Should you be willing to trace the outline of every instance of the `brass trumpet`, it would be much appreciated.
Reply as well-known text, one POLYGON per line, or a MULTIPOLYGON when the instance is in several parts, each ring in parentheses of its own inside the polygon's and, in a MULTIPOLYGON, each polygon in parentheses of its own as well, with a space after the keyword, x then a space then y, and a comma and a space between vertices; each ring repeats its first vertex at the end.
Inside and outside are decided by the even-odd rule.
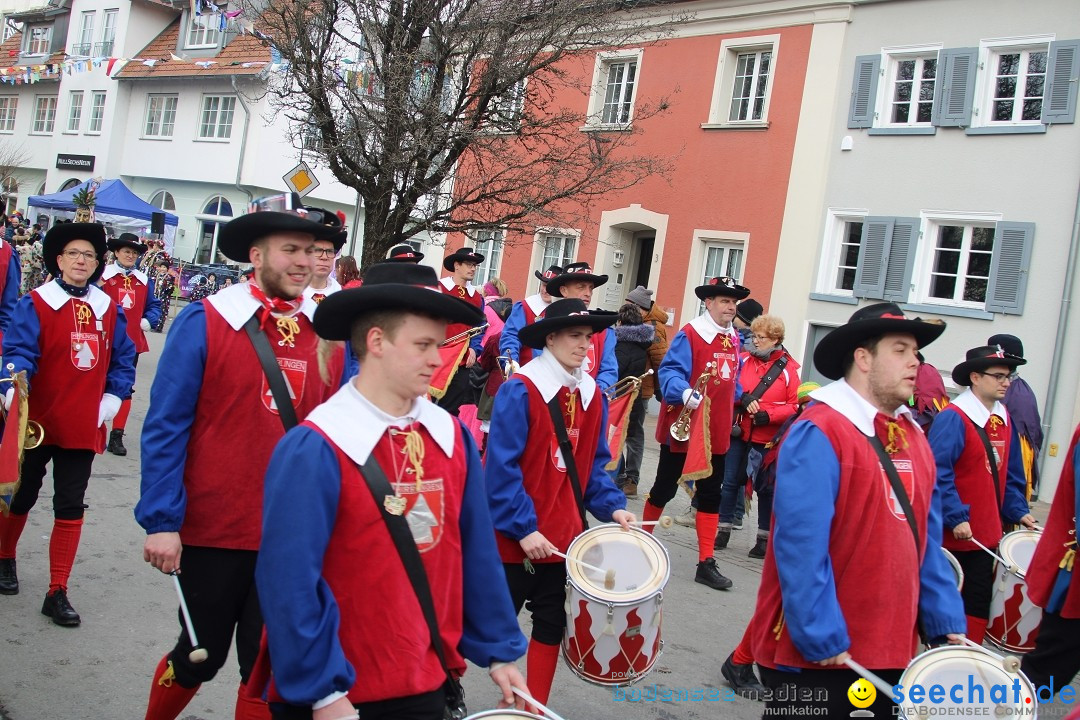
MULTIPOLYGON (((20 417, 25 425, 22 440, 22 450, 38 448, 43 443, 45 436, 44 430, 39 422, 27 419, 27 409, 26 405, 27 387, 25 372, 15 373, 13 364, 8 363, 7 368, 10 377, 0 377, 0 384, 11 383, 16 390, 12 402, 22 402, 20 417)), ((0 419, 7 420, 7 412, 0 404, 0 419)))
MULTIPOLYGON (((674 423, 670 426, 670 434, 673 439, 679 442, 686 442, 690 436, 690 416, 693 411, 689 406, 685 405, 674 423)), ((706 364, 703 372, 698 378, 693 389, 692 393, 701 393, 712 374, 711 372, 714 362, 710 362, 706 364)))
POLYGON ((603 391, 609 402, 613 401, 627 393, 638 389, 645 378, 653 374, 653 370, 649 369, 647 372, 640 376, 628 376, 621 379, 613 385, 603 391))

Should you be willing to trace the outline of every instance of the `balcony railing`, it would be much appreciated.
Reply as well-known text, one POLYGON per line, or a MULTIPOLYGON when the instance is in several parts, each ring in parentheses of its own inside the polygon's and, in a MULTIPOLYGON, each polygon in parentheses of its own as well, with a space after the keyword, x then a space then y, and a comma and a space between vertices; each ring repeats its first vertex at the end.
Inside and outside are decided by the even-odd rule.
POLYGON ((88 56, 91 54, 92 44, 88 43, 80 43, 71 45, 71 55, 78 56, 88 56))
POLYGON ((104 41, 94 44, 94 57, 107 57, 111 55, 113 51, 114 41, 104 41))

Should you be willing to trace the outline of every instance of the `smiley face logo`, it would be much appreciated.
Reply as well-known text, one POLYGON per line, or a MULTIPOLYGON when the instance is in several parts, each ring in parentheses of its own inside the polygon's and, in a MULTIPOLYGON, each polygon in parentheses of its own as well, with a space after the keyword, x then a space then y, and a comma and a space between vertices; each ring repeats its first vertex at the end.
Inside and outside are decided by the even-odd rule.
POLYGON ((853 706, 860 709, 864 709, 872 705, 876 698, 876 691, 873 685, 863 678, 859 678, 849 687, 847 695, 849 700, 853 706))

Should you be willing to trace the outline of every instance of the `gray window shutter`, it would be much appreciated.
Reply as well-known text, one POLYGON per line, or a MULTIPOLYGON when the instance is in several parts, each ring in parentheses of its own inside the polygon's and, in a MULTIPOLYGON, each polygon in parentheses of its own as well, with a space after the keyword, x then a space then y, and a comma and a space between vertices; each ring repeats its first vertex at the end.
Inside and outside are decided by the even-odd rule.
POLYGON ((978 59, 978 48, 958 48, 942 50, 939 54, 937 88, 933 113, 933 124, 945 127, 969 127, 971 123, 972 105, 974 101, 975 78, 978 59))
POLYGON ((1046 124, 1075 122, 1078 91, 1080 84, 1080 40, 1052 42, 1049 47, 1049 54, 1046 78, 1048 85, 1043 104, 1042 122, 1046 124))
POLYGON ((873 126, 877 87, 880 71, 881 55, 867 55, 856 57, 849 115, 848 128, 866 128, 873 126))
POLYGON ((866 217, 863 222, 859 259, 853 289, 853 296, 872 299, 882 299, 884 295, 885 276, 887 265, 887 254, 889 239, 893 232, 894 218, 888 217, 866 217))
POLYGON ((883 299, 896 302, 906 302, 908 298, 920 225, 920 218, 899 218, 894 218, 893 228, 887 246, 883 299))
POLYGON ((1035 223, 1017 222, 998 222, 995 231, 995 244, 987 290, 986 311, 1010 314, 1022 314, 1023 310, 1035 227, 1035 223))

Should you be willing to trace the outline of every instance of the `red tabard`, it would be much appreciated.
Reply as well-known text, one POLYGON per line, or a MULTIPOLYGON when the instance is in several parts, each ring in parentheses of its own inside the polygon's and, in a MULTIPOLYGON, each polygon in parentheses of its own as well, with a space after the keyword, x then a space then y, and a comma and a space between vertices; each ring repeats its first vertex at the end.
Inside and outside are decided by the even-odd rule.
MULTIPOLYGON (((876 454, 865 435, 833 408, 821 403, 807 407, 800 421, 812 422, 826 435, 840 463, 840 477, 828 549, 838 598, 852 643, 848 651, 866 667, 877 669, 904 668, 917 651, 918 637, 916 630, 921 559, 917 554, 910 527, 876 454)), ((773 552, 767 553, 752 626, 752 653, 756 661, 768 667, 821 668, 805 659, 795 647, 782 620, 782 596, 773 552)), ((926 524, 936 477, 933 454, 922 432, 913 423, 901 419, 909 446, 890 456, 909 495, 925 551, 926 524)), ((887 418, 879 413, 875 419, 875 434, 888 446, 887 418)), ((814 478, 778 478, 778 483, 814 482, 814 478)))
MULTIPOLYGON (((333 530, 323 560, 322 575, 331 589, 339 611, 340 625, 338 636, 345 656, 355 669, 357 681, 347 694, 352 703, 385 700, 434 691, 447 679, 432 645, 422 611, 398 553, 359 467, 335 446, 341 470, 341 492, 333 530)), ((467 471, 460 426, 455 423, 455 451, 448 459, 420 423, 408 428, 419 432, 425 444, 423 485, 417 494, 415 476, 406 473, 396 492, 407 500, 406 517, 422 496, 439 524, 427 528, 433 535, 417 542, 431 589, 444 651, 451 670, 464 673, 466 663, 457 650, 463 631, 463 587, 462 546, 459 521, 467 471)), ((388 433, 375 445, 374 456, 392 483, 395 464, 405 462, 403 435, 396 436, 393 453, 388 433)), ((271 688, 272 702, 277 692, 271 688)))
MULTIPOLYGON (((539 391, 529 379, 515 374, 508 382, 524 382, 528 390, 529 413, 528 440, 520 461, 525 491, 532 500, 538 520, 538 530, 564 554, 572 540, 584 530, 575 498, 565 466, 556 465, 562 455, 556 456, 559 447, 549 410, 539 391)), ((568 436, 574 449, 574 457, 584 496, 591 475, 597 447, 605 430, 601 425, 602 402, 598 390, 587 410, 583 408, 579 391, 571 393, 564 388, 558 394, 568 431, 568 436), (571 394, 574 402, 573 417, 568 410, 571 394)), ((521 563, 526 557, 518 541, 495 532, 500 555, 504 563, 521 563)), ((559 556, 552 556, 535 562, 565 562, 559 556)))
MULTIPOLYGON (((523 327, 530 325, 540 318, 544 317, 544 310, 538 314, 534 314, 528 303, 522 301, 522 307, 525 318, 525 323, 523 327)), ((534 350, 531 348, 522 344, 519 350, 519 357, 518 362, 520 366, 524 366, 528 362, 532 360, 534 356, 534 350)))
POLYGON ((148 294, 148 286, 133 275, 126 276, 121 273, 111 277, 102 284, 101 289, 124 309, 127 322, 127 332, 135 346, 137 353, 144 353, 150 349, 141 326, 141 322, 146 306, 148 294))
MULTIPOLYGON (((984 429, 999 460, 998 467, 1000 489, 995 503, 995 485, 990 469, 985 449, 972 420, 955 405, 949 404, 942 412, 956 412, 963 418, 965 431, 964 449, 954 466, 956 489, 962 502, 970 506, 970 525, 974 538, 991 549, 998 545, 1003 535, 1000 509, 1004 500, 1011 432, 1009 427, 997 415, 991 415, 984 429)), ((951 528, 944 527, 942 545, 948 550, 969 551, 976 547, 969 540, 957 540, 953 535, 951 528)))
MULTIPOLYGON (((680 330, 687 336, 691 348, 692 358, 691 371, 688 383, 692 389, 710 361, 716 363, 711 371, 712 377, 706 384, 705 394, 710 398, 711 412, 709 423, 711 454, 725 454, 730 446, 730 435, 734 417, 735 386, 738 373, 738 345, 730 335, 718 332, 711 343, 706 343, 689 324, 680 330)), ((661 444, 668 445, 672 453, 687 453, 688 442, 678 442, 670 437, 670 428, 684 408, 683 404, 669 404, 661 398, 661 407, 656 429, 655 439, 661 444)), ((701 420, 700 408, 691 413, 690 420, 692 426, 701 420)))
POLYGON ((607 334, 607 329, 603 329, 594 333, 585 359, 582 364, 581 369, 589 374, 595 380, 599 373, 604 351, 607 334))
POLYGON ((31 388, 28 404, 28 417, 40 423, 45 433, 46 443, 68 449, 91 449, 100 454, 105 450, 105 426, 97 426, 98 413, 110 365, 117 314, 115 306, 111 304, 101 320, 101 331, 89 304, 72 298, 58 310, 53 310, 36 291, 31 295, 40 325, 39 345, 40 356, 36 373, 30 378, 31 388))
MULTIPOLYGON (((454 285, 453 289, 448 290, 444 284, 440 282, 438 286, 442 293, 460 299, 480 309, 483 303, 483 299, 481 293, 475 290, 471 296, 465 288, 461 286, 454 285)), ((447 339, 464 332, 468 331, 472 326, 461 323, 452 323, 447 325, 446 334, 447 339)), ((458 366, 464 366, 467 361, 468 352, 466 350, 458 366)))
MULTIPOLYGON (((181 537, 183 544, 257 551, 261 537, 263 478, 274 447, 285 433, 266 379, 246 332, 234 330, 210 303, 204 302, 207 331, 205 371, 188 444, 184 474, 187 502, 181 537)), ((278 345, 279 335, 272 321, 265 324, 269 342, 285 375, 299 420, 331 396, 338 386, 324 384, 318 374, 316 351, 318 338, 306 316, 299 312, 295 317, 301 330, 295 335, 295 347, 278 345)), ((329 364, 330 378, 340 378, 344 354, 340 348, 333 353, 329 364)))
MULTIPOLYGON (((0 250, 0 296, 5 288, 9 263, 10 263, 14 252, 14 248, 10 242, 4 242, 0 250)), ((2 344, 3 336, 3 330, 0 330, 0 344, 2 344)))
MULTIPOLYGON (((1045 609, 1060 570, 1059 565, 1066 551, 1065 543, 1076 542, 1077 538, 1072 532, 1076 530, 1075 507, 1076 480, 1073 459, 1080 436, 1080 425, 1074 432, 1068 451, 1064 454, 1065 461, 1050 512, 1026 575, 1027 593, 1033 603, 1045 609)), ((1076 560, 1060 615, 1065 618, 1080 619, 1080 560, 1076 560)))

